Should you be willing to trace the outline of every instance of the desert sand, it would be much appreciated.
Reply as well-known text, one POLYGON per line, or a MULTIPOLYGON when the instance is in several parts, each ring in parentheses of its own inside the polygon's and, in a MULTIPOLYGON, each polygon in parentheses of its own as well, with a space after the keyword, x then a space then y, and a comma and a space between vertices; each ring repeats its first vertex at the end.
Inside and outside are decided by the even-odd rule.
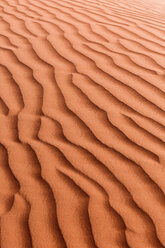
POLYGON ((0 0, 0 248, 161 248, 165 247, 165 53, 165 0, 20 0, 0 0))

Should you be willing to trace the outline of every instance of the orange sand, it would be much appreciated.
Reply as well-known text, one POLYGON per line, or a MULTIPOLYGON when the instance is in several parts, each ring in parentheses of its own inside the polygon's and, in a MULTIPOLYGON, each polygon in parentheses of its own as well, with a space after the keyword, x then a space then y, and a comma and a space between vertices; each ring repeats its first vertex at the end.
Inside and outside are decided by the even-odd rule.
POLYGON ((160 0, 0 0, 0 231, 0 248, 147 248, 165 248, 165 80, 165 0, 160 0))

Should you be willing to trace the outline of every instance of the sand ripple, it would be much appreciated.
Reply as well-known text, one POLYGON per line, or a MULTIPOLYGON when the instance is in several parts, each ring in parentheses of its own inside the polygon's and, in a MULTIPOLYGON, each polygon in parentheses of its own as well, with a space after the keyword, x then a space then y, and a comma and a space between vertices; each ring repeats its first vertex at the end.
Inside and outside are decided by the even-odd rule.
POLYGON ((165 248, 165 107, 165 4, 163 0, 118 0, 113 1, 109 0, 0 0, 0 232, 0 248, 153 248, 165 248))

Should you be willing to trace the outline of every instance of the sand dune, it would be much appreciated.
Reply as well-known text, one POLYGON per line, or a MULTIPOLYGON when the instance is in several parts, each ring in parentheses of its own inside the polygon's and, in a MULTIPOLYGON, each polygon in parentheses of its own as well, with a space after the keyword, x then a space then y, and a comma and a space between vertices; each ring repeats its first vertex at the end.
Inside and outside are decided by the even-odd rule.
POLYGON ((0 248, 7 248, 148 248, 165 248, 165 116, 165 2, 161 0, 114 0, 60 0, 0 0, 0 248))

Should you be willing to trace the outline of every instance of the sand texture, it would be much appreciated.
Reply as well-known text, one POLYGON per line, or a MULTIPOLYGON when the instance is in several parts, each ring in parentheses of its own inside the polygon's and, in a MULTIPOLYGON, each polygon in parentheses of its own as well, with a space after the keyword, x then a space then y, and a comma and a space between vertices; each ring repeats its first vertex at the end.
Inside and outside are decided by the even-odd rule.
POLYGON ((165 247, 165 0, 0 0, 0 248, 161 248, 165 247))

